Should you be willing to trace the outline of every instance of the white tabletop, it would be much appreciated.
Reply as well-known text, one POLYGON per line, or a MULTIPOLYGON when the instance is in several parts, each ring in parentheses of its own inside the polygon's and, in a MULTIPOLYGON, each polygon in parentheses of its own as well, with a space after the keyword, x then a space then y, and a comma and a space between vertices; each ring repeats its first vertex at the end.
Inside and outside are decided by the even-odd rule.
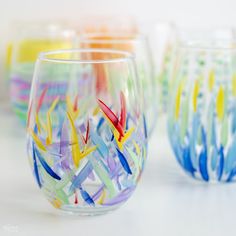
POLYGON ((192 179, 184 174, 177 164, 169 146, 165 131, 164 121, 160 121, 149 144, 150 150, 145 172, 135 193, 126 204, 116 211, 102 216, 92 217, 83 217, 62 215, 49 204, 41 193, 35 183, 27 160, 24 129, 20 125, 6 106, 0 105, 0 112, 0 201, 0 235, 21 235, 25 236, 44 235, 58 236, 63 235, 77 235, 84 236, 89 235, 116 236, 129 235, 180 236, 211 235, 236 235, 235 225, 236 199, 236 184, 206 184, 192 179))

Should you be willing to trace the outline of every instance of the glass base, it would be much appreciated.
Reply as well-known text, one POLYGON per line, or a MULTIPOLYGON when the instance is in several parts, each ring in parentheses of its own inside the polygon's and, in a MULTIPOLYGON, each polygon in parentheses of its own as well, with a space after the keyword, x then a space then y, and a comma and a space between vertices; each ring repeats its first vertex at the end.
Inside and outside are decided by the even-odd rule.
MULTIPOLYGON (((83 199, 80 199, 79 204, 76 204, 69 200, 69 204, 55 204, 50 197, 47 197, 48 201, 52 204, 53 208, 56 209, 57 213, 61 214, 62 215, 88 216, 93 216, 102 215, 107 213, 112 212, 122 206, 127 200, 127 199, 121 202, 112 204, 113 203, 106 202, 102 204, 98 204, 95 202, 99 199, 95 199, 94 205, 89 205, 85 203, 82 203, 83 199)), ((92 193, 97 192, 100 185, 96 184, 87 184, 86 187, 87 190, 92 193)), ((48 192, 44 194, 48 195, 48 192)), ((50 196, 51 192, 49 192, 50 196)), ((59 197, 58 198, 60 201, 59 197)))
POLYGON ((115 210, 119 208, 121 204, 120 205, 112 206, 100 206, 90 207, 80 206, 76 207, 76 206, 65 205, 58 209, 64 215, 81 216, 96 216, 106 214, 115 210))

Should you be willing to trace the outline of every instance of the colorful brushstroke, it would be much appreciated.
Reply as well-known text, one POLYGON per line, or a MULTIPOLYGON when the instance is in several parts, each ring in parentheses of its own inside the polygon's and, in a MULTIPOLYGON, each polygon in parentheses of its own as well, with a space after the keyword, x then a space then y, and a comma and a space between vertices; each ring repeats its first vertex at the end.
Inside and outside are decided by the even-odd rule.
POLYGON ((36 109, 31 108, 29 112, 28 127, 29 136, 28 145, 32 167, 36 181, 51 203, 57 208, 66 209, 64 208, 97 207, 118 206, 127 200, 135 189, 143 170, 146 157, 146 139, 142 120, 143 116, 137 117, 128 112, 125 95, 120 91, 120 108, 118 114, 102 99, 97 99, 97 105, 89 118, 81 120, 80 110, 83 109, 83 104, 77 95, 72 98, 67 95, 65 98, 57 97, 48 105, 44 102, 49 92, 49 87, 43 87, 37 103, 35 105, 36 109))
POLYGON ((175 155, 179 163, 187 173, 195 178, 207 181, 222 181, 226 182, 235 181, 236 177, 236 107, 235 98, 235 76, 231 76, 233 81, 223 82, 216 82, 216 73, 212 69, 208 74, 208 78, 206 78, 207 90, 204 86, 204 79, 196 78, 195 82, 191 82, 183 84, 183 80, 176 81, 176 87, 173 91, 172 105, 169 113, 168 122, 168 133, 170 142, 175 155))

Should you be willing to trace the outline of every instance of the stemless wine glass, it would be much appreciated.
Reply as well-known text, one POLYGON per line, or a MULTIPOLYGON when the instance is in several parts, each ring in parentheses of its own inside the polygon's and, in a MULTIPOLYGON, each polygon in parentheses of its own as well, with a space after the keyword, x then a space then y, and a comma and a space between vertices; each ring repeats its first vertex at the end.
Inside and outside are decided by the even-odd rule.
POLYGON ((73 48, 73 43, 76 37, 76 33, 67 26, 63 24, 37 23, 30 24, 24 23, 26 24, 20 23, 16 28, 14 34, 17 34, 10 45, 11 51, 8 52, 11 61, 9 66, 10 72, 10 98, 13 110, 17 115, 20 119, 21 123, 25 125, 26 124, 28 103, 31 84, 34 69, 34 65, 37 58, 39 52, 44 51, 60 49, 73 48))
POLYGON ((178 162, 187 173, 195 178, 207 181, 218 181, 229 182, 235 180, 236 168, 236 103, 236 46, 235 42, 224 40, 186 42, 179 47, 175 75, 172 82, 171 97, 168 121, 168 129, 170 142, 178 162))
MULTIPOLYGON (((149 46, 147 40, 145 36, 141 34, 113 33, 108 33, 84 34, 81 34, 78 40, 78 44, 80 48, 100 48, 113 49, 127 51, 134 54, 140 81, 144 95, 144 112, 146 115, 146 121, 148 136, 150 136, 154 128, 156 123, 157 113, 157 95, 155 87, 156 86, 154 77, 152 69, 152 63, 151 59, 149 46)), ((98 87, 101 87, 106 79, 106 75, 100 70, 100 76, 98 80, 98 87)))
POLYGON ((31 93, 28 116, 28 150, 29 160, 37 183, 49 201, 57 208, 69 212, 87 215, 101 214, 116 209, 125 202, 133 193, 141 176, 146 158, 146 146, 147 138, 145 129, 142 99, 132 56, 126 52, 112 50, 90 49, 72 49, 70 50, 53 51, 40 54, 36 64, 31 93), (106 85, 100 90, 96 86, 99 75, 97 68, 104 70, 106 77, 106 85), (60 83, 66 88, 61 89, 60 83), (50 99, 46 97, 50 93, 50 99))

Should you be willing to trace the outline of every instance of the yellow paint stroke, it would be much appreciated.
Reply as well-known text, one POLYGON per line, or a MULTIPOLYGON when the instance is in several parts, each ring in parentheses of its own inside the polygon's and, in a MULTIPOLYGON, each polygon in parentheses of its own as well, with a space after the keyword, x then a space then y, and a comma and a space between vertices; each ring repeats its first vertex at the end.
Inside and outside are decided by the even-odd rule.
POLYGON ((48 135, 46 139, 46 145, 50 145, 52 142, 52 127, 50 115, 50 112, 47 112, 47 127, 46 125, 47 131, 47 135, 48 135))
POLYGON ((55 108, 59 101, 59 97, 57 97, 53 102, 47 113, 47 123, 46 128, 47 132, 46 145, 50 145, 52 142, 52 129, 51 114, 55 108))
POLYGON ((41 126, 37 112, 35 115, 35 120, 39 133, 41 133, 41 126))
POLYGON ((233 96, 236 96, 236 74, 234 74, 232 80, 232 92, 233 96))
POLYGON ((101 205, 103 204, 106 196, 106 193, 104 189, 103 189, 102 193, 97 203, 101 205))
POLYGON ((183 86, 184 85, 180 84, 177 91, 176 97, 175 112, 175 118, 178 119, 179 115, 181 102, 181 98, 183 86))
POLYGON ((12 64, 12 58, 13 44, 14 43, 10 42, 5 46, 7 46, 6 49, 6 54, 5 63, 6 69, 10 69, 10 68, 12 64))
POLYGON ((100 110, 100 107, 98 106, 94 109, 93 114, 93 116, 96 116, 100 110))
POLYGON ((193 95, 192 99, 194 112, 198 111, 197 110, 197 99, 199 92, 199 82, 200 81, 196 80, 194 86, 193 95))
POLYGON ((46 148, 42 142, 39 138, 34 132, 32 129, 29 129, 29 131, 33 139, 36 144, 41 150, 46 151, 46 148))
POLYGON ((79 114, 79 108, 77 111, 73 111, 73 116, 74 120, 77 119, 77 118, 79 114))
POLYGON ((56 98, 53 102, 50 108, 49 107, 49 112, 52 113, 58 103, 60 98, 58 97, 60 96, 56 97, 56 98))
POLYGON ((66 96, 66 100, 67 110, 70 114, 73 119, 73 120, 77 119, 77 118, 79 114, 79 109, 78 109, 75 111, 74 112, 73 103, 71 101, 70 97, 68 96, 66 96))
POLYGON ((215 83, 215 73, 213 69, 209 72, 208 85, 208 86, 210 93, 212 91, 215 83))
POLYGON ((46 132, 47 132, 47 128, 46 124, 42 121, 37 113, 35 113, 35 122, 37 126, 39 133, 41 133, 42 129, 46 132))
POLYGON ((54 199, 52 203, 55 208, 60 208, 62 204, 62 203, 59 199, 55 199, 55 201, 54 199))
POLYGON ((80 149, 78 141, 78 138, 76 130, 73 119, 71 116, 70 112, 67 112, 67 114, 71 127, 72 131, 71 138, 71 142, 75 144, 73 145, 72 146, 72 156, 75 166, 78 167, 79 165, 80 153, 80 149))
POLYGON ((72 156, 74 164, 77 168, 78 168, 80 161, 83 158, 91 153, 96 150, 97 147, 95 146, 87 149, 86 147, 84 151, 85 152, 81 152, 78 140, 78 138, 75 125, 72 117, 70 113, 68 111, 67 114, 71 127, 72 131, 71 138, 71 142, 73 143, 72 148, 72 156))
POLYGON ((220 86, 217 96, 216 101, 216 112, 219 119, 222 120, 224 116, 224 90, 222 86, 220 86))
POLYGON ((80 154, 80 159, 81 159, 88 155, 97 149, 97 146, 95 146, 88 148, 86 147, 84 151, 80 154))
POLYGON ((133 140, 133 142, 137 155, 139 156, 141 152, 140 149, 139 145, 133 140))
POLYGON ((132 134, 135 129, 134 127, 130 128, 124 135, 124 138, 123 136, 119 142, 120 134, 115 128, 113 132, 113 133, 117 144, 119 149, 122 151, 123 150, 123 146, 124 144, 132 134))
POLYGON ((73 110, 73 105, 69 96, 66 96, 66 100, 67 110, 70 112, 74 111, 73 110))

